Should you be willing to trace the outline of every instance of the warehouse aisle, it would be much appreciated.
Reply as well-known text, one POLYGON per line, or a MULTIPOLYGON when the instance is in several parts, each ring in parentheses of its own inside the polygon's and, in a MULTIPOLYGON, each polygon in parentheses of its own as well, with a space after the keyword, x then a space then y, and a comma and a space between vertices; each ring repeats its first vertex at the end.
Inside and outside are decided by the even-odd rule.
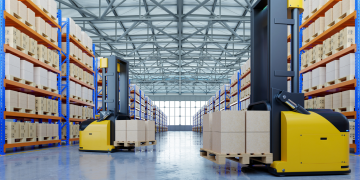
MULTIPOLYGON (((135 152, 98 153, 92 152, 78 152, 78 145, 55 147, 50 149, 26 151, 16 154, 9 153, 7 156, 0 157, 0 179, 16 179, 37 180, 44 179, 48 180, 59 179, 114 179, 265 179, 279 179, 261 170, 255 170, 247 168, 240 169, 240 165, 234 162, 228 161, 226 165, 220 166, 213 163, 199 156, 199 149, 202 143, 201 133, 186 131, 181 131, 173 132, 156 133, 158 144, 155 149, 147 148, 139 149, 135 152)), ((288 179, 328 179, 332 180, 347 179, 360 179, 360 157, 351 155, 350 158, 352 171, 351 175, 331 176, 291 177, 284 177, 288 179)))

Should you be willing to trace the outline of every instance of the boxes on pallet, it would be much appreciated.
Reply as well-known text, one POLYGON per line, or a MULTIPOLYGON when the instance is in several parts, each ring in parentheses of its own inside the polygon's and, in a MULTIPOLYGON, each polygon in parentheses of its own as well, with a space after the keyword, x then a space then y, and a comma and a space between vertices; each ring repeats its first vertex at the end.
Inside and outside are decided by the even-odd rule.
POLYGON ((46 136, 48 137, 52 137, 53 135, 53 125, 51 124, 45 124, 46 126, 46 136))
POLYGON ((44 10, 48 11, 47 6, 48 8, 48 1, 46 0, 33 0, 36 5, 42 10, 46 9, 44 10))
POLYGON ((59 124, 52 124, 52 136, 59 136, 59 124))
POLYGON ((87 47, 92 51, 93 51, 93 41, 88 35, 88 39, 87 43, 88 43, 87 47))
POLYGON ((20 60, 20 78, 25 80, 27 81, 34 82, 34 64, 31 63, 25 60, 20 60))
POLYGON ((20 33, 20 46, 25 52, 27 54, 29 50, 29 36, 24 33, 20 33))
POLYGON ((50 71, 48 71, 47 82, 48 80, 48 86, 52 89, 57 89, 58 85, 57 84, 57 74, 54 73, 50 71))
POLYGON ((338 1, 333 7, 332 10, 333 8, 333 18, 332 16, 333 21, 336 21, 342 14, 342 1, 338 1))
POLYGON ((34 29, 35 27, 35 12, 28 8, 27 9, 26 14, 27 12, 26 21, 29 23, 33 26, 34 29))
POLYGON ((57 5, 56 1, 52 0, 49 0, 47 5, 47 9, 51 16, 55 17, 56 19, 57 15, 57 5))
POLYGON ((75 25, 76 31, 76 38, 80 40, 81 42, 81 36, 82 38, 81 33, 81 27, 77 24, 75 25))
POLYGON ((333 95, 331 94, 327 95, 325 97, 325 109, 333 109, 333 95))
MULTIPOLYGON (((68 44, 70 44, 69 48, 70 56, 72 56, 76 53, 74 53, 75 49, 75 45, 71 42, 68 44)), ((67 43, 66 42, 62 42, 62 50, 64 53, 68 53, 67 50, 67 44, 66 46, 67 43)))
POLYGON ((34 123, 25 123, 25 131, 27 132, 26 134, 28 138, 36 138, 36 131, 37 133, 36 128, 36 124, 34 123))
POLYGON ((87 37, 87 33, 83 31, 81 33, 81 41, 83 42, 81 42, 85 47, 87 44, 88 38, 87 37))
POLYGON ((308 88, 312 87, 312 73, 310 70, 309 72, 303 73, 303 87, 304 91, 306 89, 310 89, 308 88))
POLYGON ((329 10, 325 12, 325 26, 327 26, 331 23, 333 22, 333 8, 330 8, 329 10))
POLYGON ((351 75, 351 76, 355 75, 355 53, 351 53, 341 57, 339 61, 339 69, 340 67, 339 75, 340 77, 338 78, 343 78, 351 75))
POLYGON ((20 92, 18 92, 18 99, 17 97, 18 101, 18 105, 17 107, 25 109, 27 108, 27 94, 20 92))
POLYGON ((336 80, 339 78, 339 60, 335 60, 326 64, 326 82, 328 82, 336 80))
POLYGON ((47 54, 47 47, 43 45, 39 44, 37 46, 37 51, 38 59, 42 62, 46 62, 44 61, 48 59, 47 54))
POLYGON ((81 88, 81 98, 82 96, 84 100, 89 100, 88 97, 88 93, 87 95, 88 91, 88 88, 83 86, 81 88))
POLYGON ((52 28, 51 31, 51 39, 55 41, 56 43, 58 40, 58 28, 52 28))
POLYGON ((352 109, 350 108, 349 109, 350 111, 354 111, 355 101, 355 90, 346 90, 348 91, 343 91, 341 95, 342 96, 341 101, 342 99, 341 106, 342 108, 352 107, 352 109))
POLYGON ((80 88, 83 87, 79 84, 75 84, 76 96, 82 98, 82 94, 81 93, 82 89, 80 88))
POLYGON ((20 58, 9 53, 5 53, 5 75, 10 75, 15 77, 20 78, 21 74, 20 69, 21 65, 20 62, 20 58))
POLYGON ((45 28, 46 25, 45 20, 40 17, 35 17, 35 22, 36 32, 37 32, 42 35, 44 33, 46 33, 46 28, 45 30, 46 26, 45 28))
POLYGON ((151 141, 155 140, 155 122, 153 121, 145 121, 145 140, 147 141, 151 141))
POLYGON ((5 27, 5 44, 8 44, 10 47, 17 48, 17 46, 20 46, 20 41, 21 35, 20 35, 21 33, 17 28, 13 27, 5 27))
POLYGON ((83 75, 83 71, 84 73, 83 69, 79 68, 78 69, 78 79, 84 82, 83 75))
POLYGON ((46 112, 51 112, 52 110, 52 99, 50 99, 46 98, 46 112))
POLYGON ((16 138, 20 138, 20 128, 19 123, 15 122, 5 122, 5 140, 9 139, 10 138, 14 139, 16 138))
POLYGON ((354 26, 350 26, 348 27, 347 27, 340 31, 339 48, 345 49, 345 48, 349 47, 353 44, 355 44, 355 28, 354 26))
POLYGON ((308 27, 309 38, 313 37, 315 33, 315 23, 311 23, 308 27))
POLYGON ((326 67, 319 67, 315 69, 312 72, 312 87, 320 85, 324 85, 326 76, 326 67))
POLYGON ((337 48, 338 50, 339 44, 340 33, 335 33, 332 37, 331 35, 330 49, 332 52, 336 51, 337 48))
POLYGON ((34 67, 34 83, 38 85, 46 86, 46 87, 48 86, 48 82, 47 77, 48 71, 45 69, 41 67, 34 67))
POLYGON ((323 50, 323 45, 321 44, 316 45, 313 49, 313 59, 317 62, 322 60, 323 50))
POLYGON ((219 153, 245 153, 245 111, 219 111, 212 114, 212 150, 219 153))
POLYGON ((17 13, 22 19, 23 20, 25 21, 27 18, 27 6, 20 1, 18 1, 17 12, 17 13))
POLYGON ((53 50, 49 49, 48 48, 46 52, 47 54, 47 59, 45 59, 46 61, 45 60, 46 63, 51 65, 53 62, 53 50))
POLYGON ((342 0, 342 16, 340 17, 344 17, 350 14, 355 11, 355 0, 342 0))
POLYGON ((36 109, 35 104, 36 103, 35 96, 30 94, 27 94, 27 105, 26 109, 30 109, 35 110, 36 109))
POLYGON ((74 20, 72 18, 62 18, 62 21, 67 21, 67 19, 69 19, 69 24, 71 24, 67 27, 65 27, 62 29, 62 33, 65 34, 70 34, 72 36, 76 34, 76 26, 75 26, 76 24, 74 20), (69 28, 69 32, 67 32, 67 28, 69 28))
POLYGON ((19 1, 13 0, 6 0, 5 3, 5 8, 6 12, 7 12, 12 15, 14 16, 14 14, 19 15, 17 14, 18 10, 18 6, 17 2, 19 1))
POLYGON ((37 112, 46 111, 46 99, 42 97, 35 97, 35 111, 37 112))
POLYGON ((333 101, 332 103, 333 109, 340 108, 341 108, 342 104, 342 93, 340 92, 338 93, 334 93, 332 97, 333 97, 333 101))
POLYGON ((47 137, 47 124, 40 123, 36 123, 36 129, 37 129, 36 133, 37 131, 36 136, 39 137, 47 137))
MULTIPOLYGON (((304 28, 303 33, 303 41, 306 42, 308 41, 310 37, 309 34, 309 28, 304 28)), ((304 44, 306 44, 305 42, 304 44)))
POLYGON ((26 137, 26 133, 27 131, 25 129, 25 123, 21 122, 18 122, 19 126, 20 131, 19 129, 20 137, 21 138, 25 138, 26 137))
POLYGON ((17 91, 9 90, 5 90, 5 105, 7 109, 7 111, 11 110, 7 108, 14 107, 18 107, 18 93, 17 91))
POLYGON ((34 58, 38 58, 37 55, 38 55, 37 50, 38 42, 32 38, 29 38, 29 53, 30 53, 32 54, 34 58))
POLYGON ((325 97, 318 97, 314 99, 314 109, 325 109, 325 97))
POLYGON ((309 15, 311 10, 310 5, 310 0, 304 0, 303 3, 304 10, 303 14, 303 18, 307 18, 309 15))

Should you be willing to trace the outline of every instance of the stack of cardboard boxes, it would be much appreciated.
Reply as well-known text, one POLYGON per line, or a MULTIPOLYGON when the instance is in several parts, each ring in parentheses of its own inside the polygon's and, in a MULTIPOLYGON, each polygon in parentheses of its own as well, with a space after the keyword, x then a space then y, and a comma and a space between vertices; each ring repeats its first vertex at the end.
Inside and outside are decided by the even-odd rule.
POLYGON ((204 149, 214 151, 221 154, 225 154, 250 153, 270 153, 270 111, 221 111, 204 115, 204 125, 203 144, 204 149))
POLYGON ((92 45, 93 45, 92 39, 88 36, 86 32, 82 31, 81 32, 81 27, 75 23, 75 22, 72 18, 63 18, 63 21, 67 21, 67 19, 69 19, 69 25, 70 23, 69 29, 69 33, 66 28, 64 28, 63 33, 68 33, 80 42, 81 44, 89 50, 92 51, 93 49, 92 45))
MULTIPOLYGON (((78 124, 74 124, 70 123, 70 128, 69 126, 70 134, 69 132, 70 138, 78 138, 79 136, 79 129, 80 125, 78 124)), ((64 139, 66 138, 67 134, 67 127, 68 126, 64 125, 61 130, 61 138, 64 139)))
POLYGON ((33 95, 28 94, 11 90, 5 90, 5 101, 6 111, 34 114, 35 112, 36 107, 35 106, 35 96, 33 95))
POLYGON ((118 120, 116 121, 115 122, 115 132, 116 130, 115 137, 115 141, 120 142, 136 142, 151 141, 155 140, 155 122, 153 121, 130 120, 118 120))

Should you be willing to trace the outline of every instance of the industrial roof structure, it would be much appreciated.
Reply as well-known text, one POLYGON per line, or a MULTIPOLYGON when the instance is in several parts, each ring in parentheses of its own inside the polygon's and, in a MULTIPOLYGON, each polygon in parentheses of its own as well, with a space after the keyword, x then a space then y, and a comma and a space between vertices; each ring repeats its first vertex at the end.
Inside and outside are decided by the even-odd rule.
POLYGON ((147 94, 158 95, 166 94, 171 95, 211 95, 224 84, 228 84, 230 76, 235 72, 239 70, 241 65, 250 58, 250 8, 254 0, 56 0, 59 4, 63 17, 72 17, 78 25, 92 37, 95 47, 96 56, 100 57, 115 55, 122 57, 130 62, 130 76, 131 82, 140 86, 147 94))

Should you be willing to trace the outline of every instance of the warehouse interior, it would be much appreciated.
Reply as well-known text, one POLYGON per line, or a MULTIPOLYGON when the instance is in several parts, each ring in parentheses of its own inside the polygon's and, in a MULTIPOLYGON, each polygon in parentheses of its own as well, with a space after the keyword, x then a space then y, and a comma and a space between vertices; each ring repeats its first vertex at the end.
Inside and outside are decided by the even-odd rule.
POLYGON ((360 80, 360 26, 360 0, 354 0, 7 0, 0 0, 3 12, 0 24, 1 44, 0 83, 4 84, 0 91, 0 179, 228 179, 274 179, 278 178, 301 179, 360 179, 360 156, 360 80))

